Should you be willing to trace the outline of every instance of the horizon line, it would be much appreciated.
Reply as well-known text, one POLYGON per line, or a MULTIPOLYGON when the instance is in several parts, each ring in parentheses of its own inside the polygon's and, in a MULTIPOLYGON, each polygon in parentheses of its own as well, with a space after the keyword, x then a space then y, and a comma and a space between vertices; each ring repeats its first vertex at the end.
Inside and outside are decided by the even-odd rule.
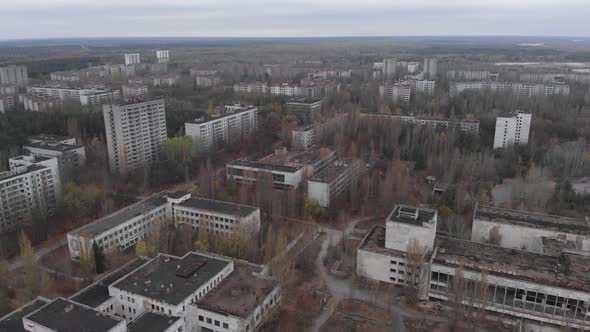
POLYGON ((1 42, 36 41, 65 40, 76 40, 85 39, 89 40, 110 39, 319 39, 342 38, 433 38, 485 38, 500 37, 523 38, 549 38, 564 39, 575 38, 590 39, 590 36, 570 35, 537 35, 515 34, 476 34, 470 35, 452 34, 446 35, 342 35, 320 36, 229 36, 176 36, 172 35, 168 36, 101 36, 85 37, 81 36, 59 37, 34 37, 7 39, 0 39, 1 42))

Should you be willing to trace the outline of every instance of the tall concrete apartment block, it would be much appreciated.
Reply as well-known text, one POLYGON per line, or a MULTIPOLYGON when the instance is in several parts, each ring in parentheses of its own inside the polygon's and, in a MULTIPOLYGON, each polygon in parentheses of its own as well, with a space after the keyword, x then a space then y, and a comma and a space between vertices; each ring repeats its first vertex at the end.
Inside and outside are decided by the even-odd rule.
POLYGON ((502 148, 510 145, 517 144, 528 144, 531 120, 531 113, 517 112, 515 114, 509 117, 497 117, 493 149, 502 148))
POLYGON ((125 54, 125 65, 127 66, 131 65, 140 64, 141 63, 140 58, 140 54, 138 53, 132 53, 128 54, 125 54))
POLYGON ((424 73, 424 78, 427 79, 433 79, 436 77, 437 71, 437 59, 435 58, 425 58, 424 61, 424 69, 423 67, 424 73))
POLYGON ((57 159, 31 155, 9 158, 10 171, 0 172, 0 234, 15 229, 24 222, 30 222, 35 212, 45 215, 52 215, 56 210, 61 194, 61 184, 57 159))
POLYGON ((397 61, 396 58, 385 58, 383 61, 383 78, 386 79, 392 79, 394 76, 396 72, 397 61))
POLYGON ((33 136, 28 138, 28 143, 22 146, 24 150, 33 155, 50 158, 57 158, 58 161, 60 174, 63 179, 67 179, 71 176, 73 171, 84 166, 86 162, 86 157, 85 146, 77 144, 76 138, 70 137, 63 137, 54 135, 40 134, 42 135, 33 136))
POLYGON ((258 120, 258 108, 251 106, 243 106, 239 105, 225 105, 223 113, 214 114, 206 118, 204 117, 185 123, 185 131, 186 135, 192 137, 198 144, 199 151, 207 151, 224 144, 236 142, 243 138, 248 138, 256 132, 258 120))
POLYGON ((169 62, 169 50, 157 50, 156 53, 156 57, 157 63, 164 63, 169 62))
POLYGON ((103 105, 103 112, 111 172, 126 175, 130 171, 144 166, 148 166, 157 159, 163 142, 167 137, 164 101, 160 99, 145 101, 134 100, 125 104, 113 104, 103 105))
POLYGON ((23 66, 10 65, 5 67, 0 67, 0 84, 6 84, 20 86, 26 86, 28 82, 28 76, 27 67, 23 66))

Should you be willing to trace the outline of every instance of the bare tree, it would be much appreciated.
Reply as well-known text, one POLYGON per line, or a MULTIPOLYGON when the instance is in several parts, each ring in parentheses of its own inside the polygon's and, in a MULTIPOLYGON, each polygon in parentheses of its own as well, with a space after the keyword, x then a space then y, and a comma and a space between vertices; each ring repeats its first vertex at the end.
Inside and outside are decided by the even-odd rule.
POLYGON ((408 243, 406 252, 405 267, 405 272, 404 279, 408 288, 407 296, 408 304, 415 305, 418 299, 419 291, 419 287, 421 287, 421 277, 422 269, 425 258, 426 249, 417 239, 411 239, 408 243))

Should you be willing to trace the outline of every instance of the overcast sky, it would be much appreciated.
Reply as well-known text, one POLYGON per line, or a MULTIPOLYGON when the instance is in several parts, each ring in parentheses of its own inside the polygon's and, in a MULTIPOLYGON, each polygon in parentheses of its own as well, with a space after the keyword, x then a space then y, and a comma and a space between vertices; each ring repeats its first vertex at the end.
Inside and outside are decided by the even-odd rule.
POLYGON ((590 36, 590 0, 355 0, 104 0, 0 0, 0 39, 18 39, 64 37, 124 37, 147 36, 253 36, 264 37, 325 36, 454 35, 525 35, 590 36))

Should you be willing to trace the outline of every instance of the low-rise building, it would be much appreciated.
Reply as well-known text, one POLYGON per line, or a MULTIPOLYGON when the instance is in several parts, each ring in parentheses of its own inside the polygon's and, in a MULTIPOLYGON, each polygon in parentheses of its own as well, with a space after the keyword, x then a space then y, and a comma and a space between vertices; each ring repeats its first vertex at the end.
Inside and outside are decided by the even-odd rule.
POLYGON ((19 104, 22 105, 25 111, 41 112, 45 112, 58 107, 63 103, 59 97, 51 96, 37 96, 25 94, 19 94, 18 97, 19 104))
POLYGON ((92 327, 92 331, 99 332, 127 332, 127 325, 125 320, 102 313, 91 308, 67 299, 61 298, 57 298, 46 304, 22 318, 22 322, 25 330, 31 332, 62 331, 83 331, 88 329, 88 327, 92 327))
POLYGON ((485 81, 490 80, 491 76, 490 71, 468 70, 449 70, 446 74, 447 79, 453 81, 453 80, 480 81, 485 81))
POLYGON ((5 332, 26 332, 22 319, 29 314, 37 310, 51 301, 48 298, 38 297, 33 300, 29 302, 17 309, 0 318, 0 331, 5 332))
POLYGON ((13 230, 25 222, 30 222, 37 213, 43 216, 54 215, 61 197, 61 186, 58 163, 57 159, 31 155, 29 156, 24 155, 9 159, 10 171, 0 172, 0 233, 13 230))
POLYGON ((227 144, 238 142, 242 139, 251 137, 256 132, 258 123, 258 109, 252 106, 230 105, 224 106, 224 112, 206 116, 185 123, 185 131, 186 135, 191 137, 197 142, 199 150, 204 151, 208 151, 214 148, 227 144))
POLYGON ((235 84, 234 87, 234 92, 239 93, 249 93, 262 94, 266 94, 270 92, 268 84, 264 82, 256 82, 252 83, 243 83, 235 84))
POLYGON ((98 89, 71 88, 65 87, 50 87, 36 86, 27 88, 27 92, 33 96, 42 97, 54 97, 58 98, 62 101, 73 101, 78 103, 83 106, 95 106, 107 103, 117 102, 120 98, 120 94, 119 90, 110 91, 106 90, 98 89))
POLYGON ((36 156, 41 156, 51 158, 57 158, 61 177, 68 177, 71 173, 71 172, 84 166, 86 162, 86 154, 85 147, 77 144, 76 139, 72 137, 62 137, 54 135, 40 134, 42 135, 33 136, 28 138, 28 143, 23 145, 23 149, 36 156))
POLYGON ((95 242, 107 253, 128 248, 145 238, 146 234, 154 227, 163 226, 169 223, 184 224, 196 229, 203 225, 207 225, 207 231, 213 234, 221 235, 234 233, 239 227, 250 233, 258 232, 260 228, 260 212, 258 208, 221 201, 195 197, 191 199, 191 194, 183 191, 175 192, 162 192, 108 215, 68 233, 67 235, 70 255, 73 259, 77 259, 82 251, 95 242))
POLYGON ((203 297, 193 305, 189 306, 189 317, 193 330, 208 331, 224 331, 239 332, 256 331, 280 303, 282 295, 281 290, 276 280, 263 274, 261 266, 242 261, 235 261, 233 272, 203 297))
POLYGON ((562 83, 539 83, 517 82, 482 81, 481 81, 475 81, 471 82, 451 82, 449 93, 451 98, 465 91, 486 91, 493 94, 510 95, 525 97, 532 97, 557 95, 568 96, 570 92, 570 88, 569 85, 562 83))
POLYGON ((320 138, 327 133, 343 126, 349 116, 346 112, 335 116, 322 122, 308 125, 292 130, 291 141, 292 147, 295 149, 305 150, 312 146, 320 143, 320 138))
POLYGON ((70 255, 72 259, 76 259, 80 257, 81 252, 95 242, 107 253, 128 248, 132 246, 145 237, 148 231, 157 224, 162 225, 168 221, 172 221, 172 203, 182 201, 186 195, 182 194, 177 197, 174 193, 162 192, 96 220, 77 229, 68 233, 67 236, 70 255))
POLYGON ((77 82, 81 80, 81 75, 79 71, 61 71, 57 72, 51 72, 50 75, 50 79, 53 81, 76 82, 77 82))
POLYGON ((246 158, 239 159, 231 162, 226 165, 226 175, 228 180, 232 180, 241 183, 256 183, 259 175, 267 174, 272 177, 273 186, 275 189, 288 190, 292 190, 298 188, 306 176, 311 176, 328 166, 335 157, 335 153, 327 149, 322 149, 315 147, 305 151, 288 153, 285 149, 278 149, 272 154, 257 160, 250 160, 246 158))
POLYGON ((255 207, 198 197, 193 197, 174 205, 173 210, 174 220, 177 225, 180 224, 187 225, 194 230, 201 230, 205 229, 209 234, 231 234, 241 228, 244 231, 248 233, 257 233, 260 229, 260 209, 255 207))
POLYGON ((383 120, 388 119, 398 121, 404 125, 417 125, 430 126, 434 128, 445 128, 454 127, 466 133, 475 135, 479 135, 479 121, 475 120, 463 120, 457 121, 437 119, 433 119, 421 118, 410 115, 381 114, 380 114, 366 113, 361 115, 370 119, 383 120))
POLYGON ((215 74, 211 75, 196 75, 195 78, 196 85, 199 87, 211 87, 216 86, 221 84, 221 78, 215 74))
POLYGON ((572 218, 508 209, 487 206, 477 205, 474 212, 471 240, 475 242, 490 243, 506 248, 524 250, 542 254, 547 251, 546 245, 551 243, 551 239, 574 245, 568 249, 574 251, 590 251, 590 219, 572 218))
POLYGON ((142 84, 127 84, 122 86, 122 93, 124 97, 145 97, 149 95, 149 90, 148 85, 142 84))
MULTIPOLYGON (((498 212, 481 209, 474 219, 485 219, 475 226, 476 232, 473 236, 479 241, 483 233, 500 224, 501 228, 513 223, 518 224, 506 227, 502 235, 510 234, 502 246, 435 235, 437 211, 418 207, 396 206, 386 221, 386 226, 374 226, 357 248, 357 273, 361 276, 380 281, 395 283, 418 288, 418 298, 454 302, 460 301, 465 305, 532 321, 550 328, 562 326, 579 329, 586 329, 590 327, 587 317, 590 300, 590 280, 588 276, 588 266, 590 259, 585 251, 575 250, 566 236, 560 237, 554 230, 558 224, 556 218, 545 216, 533 216, 512 211, 498 212), (526 251, 513 248, 517 243, 534 243, 545 248, 543 253, 526 251), (538 232, 545 227, 550 228, 548 237, 538 232), (528 232, 535 233, 529 237, 528 232)), ((573 227, 568 220, 565 228, 580 227, 579 222, 573 227)))
POLYGON ((311 198, 316 199, 322 207, 328 207, 337 199, 349 190, 357 181, 360 175, 361 161, 357 160, 338 158, 323 170, 312 177, 307 181, 307 195, 311 198))
POLYGON ((322 99, 316 100, 309 100, 301 99, 299 100, 294 100, 286 102, 286 112, 301 113, 310 114, 319 113, 322 108, 322 99))

